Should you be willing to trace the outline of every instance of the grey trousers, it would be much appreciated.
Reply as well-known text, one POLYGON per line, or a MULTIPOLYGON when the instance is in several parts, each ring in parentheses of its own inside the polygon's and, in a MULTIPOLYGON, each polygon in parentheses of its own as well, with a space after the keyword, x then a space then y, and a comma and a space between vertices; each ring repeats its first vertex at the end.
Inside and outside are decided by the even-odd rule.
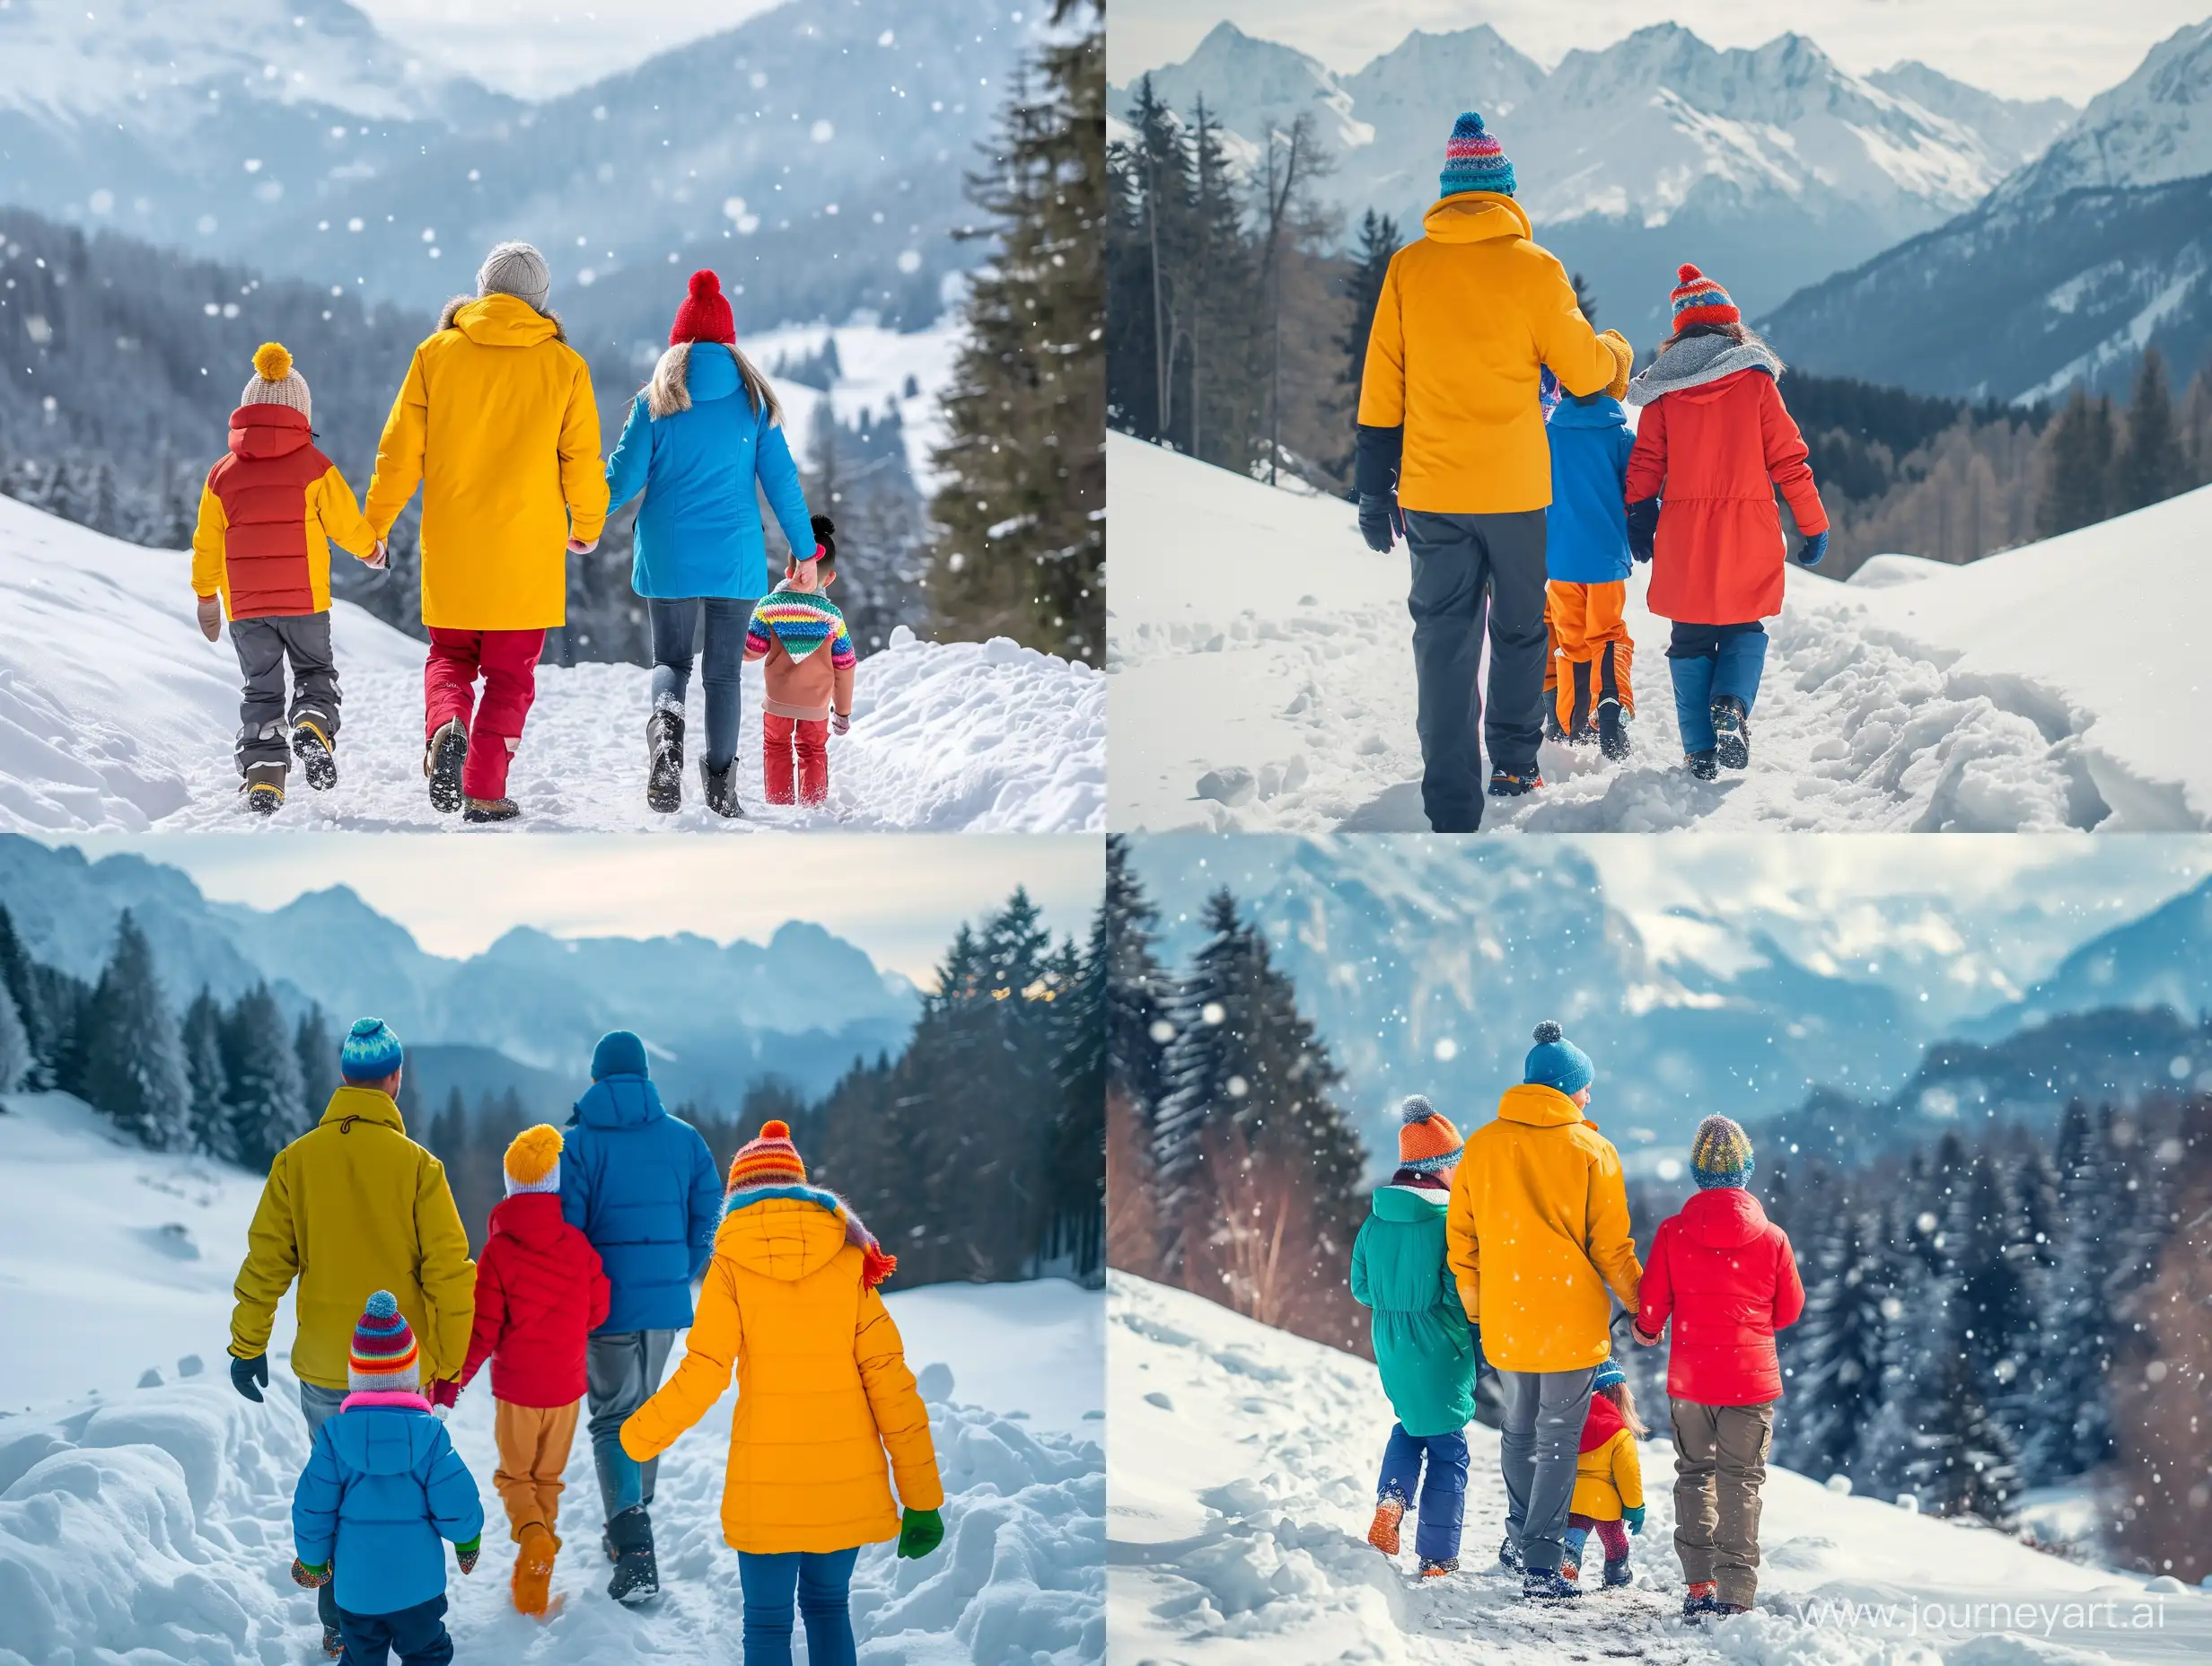
POLYGON ((243 679, 236 758, 241 777, 250 765, 289 762, 288 729, 311 717, 333 743, 338 728, 341 696, 335 666, 329 611, 232 620, 228 628, 243 679), (287 706, 285 677, 287 662, 292 673, 292 694, 287 706))
POLYGON ((1561 1565, 1578 1460, 1578 1448, 1592 1392, 1594 1367, 1540 1373, 1498 1371, 1505 1403, 1501 1441, 1501 1469, 1508 1497, 1507 1535, 1519 1548, 1529 1571, 1557 1571, 1561 1565))
POLYGON ((588 1428, 606 1517, 610 1520, 628 1509, 652 1504, 658 1458, 639 1464, 622 1450, 619 1440, 620 1425, 659 1388, 675 1333, 672 1328, 592 1334, 586 1346, 588 1428))
POLYGON ((1488 742, 1491 768, 1532 778, 1542 735, 1542 696, 1548 643, 1544 617, 1546 581, 1546 511, 1514 513, 1458 514, 1409 512, 1404 516, 1412 566, 1409 605, 1413 621, 1418 697, 1417 726, 1424 758, 1423 802, 1431 828, 1437 832, 1473 832, 1480 826, 1485 785, 1478 733, 1488 742), (1487 722, 1477 677, 1486 633, 1490 644, 1487 722))
POLYGON ((1772 1434, 1775 1403, 1737 1407, 1711 1407, 1678 1399, 1671 1401, 1677 1476, 1674 1489, 1676 1517, 1675 1543, 1687 1583, 1715 1581, 1720 1602, 1744 1608, 1752 1607, 1756 1595, 1761 1495, 1772 1434))
MULTIPOLYGON (((329 1418, 338 1413, 348 1391, 324 1388, 301 1381, 299 1385, 301 1407, 312 1438, 329 1418)), ((333 1580, 316 1589, 319 1618, 327 1628, 338 1626, 338 1613, 333 1580)))

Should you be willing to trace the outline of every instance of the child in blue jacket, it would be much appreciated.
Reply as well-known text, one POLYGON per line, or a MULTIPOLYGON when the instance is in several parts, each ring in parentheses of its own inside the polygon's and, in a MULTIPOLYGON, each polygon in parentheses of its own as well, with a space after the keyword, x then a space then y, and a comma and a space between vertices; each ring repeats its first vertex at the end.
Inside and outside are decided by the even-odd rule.
POLYGON ((1628 752, 1628 723, 1636 709, 1631 678, 1633 644, 1624 620, 1627 579, 1631 569, 1623 484, 1634 442, 1620 399, 1626 392, 1634 352, 1617 331, 1608 330, 1598 338, 1614 352, 1618 368, 1615 381, 1601 392, 1560 399, 1547 425, 1553 495, 1547 517, 1547 615, 1554 656, 1554 705, 1546 724, 1548 734, 1573 744, 1598 743, 1606 758, 1623 758, 1628 752))
POLYGON ((721 816, 741 815, 733 767, 739 736, 744 639, 754 605, 770 588, 759 496, 764 493, 796 560, 809 559, 816 547, 799 475, 782 426, 782 408, 766 377, 735 345, 733 312, 712 270, 695 272, 652 380, 635 399, 606 470, 611 506, 645 492, 634 532, 633 588, 648 604, 654 661, 648 740, 647 802, 658 813, 680 807, 685 703, 702 616, 705 621, 703 681, 707 737, 699 767, 707 805, 721 816))
POLYGON ((477 1565, 484 1517, 477 1486, 420 1389, 419 1355, 415 1338, 391 1293, 373 1292, 355 1332, 347 1374, 352 1393, 314 1434, 309 1461, 295 1489, 293 1514, 296 1554, 292 1571, 296 1583, 312 1589, 334 1582, 346 1666, 382 1666, 394 1652, 401 1666, 446 1666, 454 1653, 443 1623, 445 1575, 442 1539, 452 1541, 464 1575, 477 1565))

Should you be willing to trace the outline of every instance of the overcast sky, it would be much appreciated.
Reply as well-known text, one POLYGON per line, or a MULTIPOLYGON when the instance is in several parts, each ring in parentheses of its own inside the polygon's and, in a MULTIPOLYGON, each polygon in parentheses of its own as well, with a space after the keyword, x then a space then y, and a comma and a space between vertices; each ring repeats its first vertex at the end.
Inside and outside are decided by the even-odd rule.
POLYGON ((569 0, 355 0, 384 31, 427 57, 443 62, 501 90, 531 98, 557 94, 629 67, 672 46, 727 29, 778 4, 781 0, 602 0, 583 5, 569 0))
POLYGON ((881 965, 926 985, 957 927, 997 908, 1018 884, 1027 887, 1058 935, 1086 934, 1102 892, 1103 850, 1097 837, 897 835, 622 837, 575 835, 487 838, 471 836, 321 833, 311 837, 166 834, 72 840, 92 859, 121 848, 187 872, 207 897, 271 910, 306 892, 344 883, 408 930, 426 951, 458 957, 478 952, 514 925, 531 925, 557 936, 654 936, 689 931, 724 943, 741 938, 764 943, 786 919, 809 919, 856 943, 881 965))
POLYGON ((2212 0, 1114 0, 1110 13, 1109 74, 1117 85, 1144 70, 1183 59, 1211 28, 1225 18, 1250 34, 1293 45, 1341 71, 1352 71, 1395 46, 1416 27, 1440 33, 1486 22, 1517 49, 1550 67, 1571 48, 1600 48, 1646 25, 1673 20, 1718 47, 1754 47, 1792 29, 1809 36, 1848 69, 1860 74, 1913 57, 1971 84, 2014 97, 2060 96, 2078 105, 2129 75, 2154 43, 2212 13, 2212 0))

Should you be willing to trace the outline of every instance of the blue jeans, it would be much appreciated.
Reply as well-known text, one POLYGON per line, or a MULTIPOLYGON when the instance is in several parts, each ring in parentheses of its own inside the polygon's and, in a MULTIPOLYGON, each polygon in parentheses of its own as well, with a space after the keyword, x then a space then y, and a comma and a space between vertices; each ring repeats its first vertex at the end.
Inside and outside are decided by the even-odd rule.
POLYGON ((791 1666, 794 1608, 803 1621, 811 1666, 856 1666, 856 1648, 847 1605, 849 1585, 858 1554, 857 1548, 830 1553, 740 1554, 744 1666, 791 1666))
POLYGON ((443 1623, 448 1600, 442 1594, 413 1607, 386 1614, 364 1615, 340 1610, 338 1621, 346 1648, 339 1666, 385 1666, 389 1654, 397 1654, 399 1666, 448 1666, 454 1657, 454 1646, 443 1623))
MULTIPOLYGON (((302 1381, 299 1385, 301 1407, 312 1438, 329 1418, 338 1413, 349 1390, 328 1389, 302 1381)), ((340 1612, 337 1605, 334 1580, 316 1589, 319 1618, 326 1628, 341 1626, 340 1612)))
POLYGON ((654 706, 682 710, 691 676, 701 615, 705 619, 702 682, 706 719, 705 762, 717 773, 728 767, 735 757, 742 715, 742 673, 745 636, 755 604, 753 599, 694 598, 675 600, 648 599, 654 659, 652 694, 654 706))
POLYGON ((1414 1549, 1422 1561, 1449 1562, 1459 1556, 1470 1455, 1463 1432, 1416 1438, 1395 1423, 1390 1434, 1377 1486, 1378 1500, 1392 1497, 1418 1513, 1414 1549))
POLYGON ((1761 679, 1769 638, 1760 621, 1743 624, 1716 626, 1675 623, 1667 652, 1676 700, 1679 726, 1685 752, 1711 751, 1717 743, 1709 712, 1714 700, 1731 695, 1742 701, 1747 715, 1754 704, 1761 679))

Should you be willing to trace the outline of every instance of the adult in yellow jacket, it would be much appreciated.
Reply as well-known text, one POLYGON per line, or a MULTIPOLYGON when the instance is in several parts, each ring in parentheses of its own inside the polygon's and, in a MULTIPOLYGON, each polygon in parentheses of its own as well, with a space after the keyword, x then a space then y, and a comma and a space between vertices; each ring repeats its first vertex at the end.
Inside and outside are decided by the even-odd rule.
POLYGON ((1594 1066, 1553 1021, 1538 1024, 1521 1085, 1505 1093, 1496 1119, 1468 1136, 1447 1213, 1447 1255, 1464 1308, 1505 1392, 1500 1463, 1510 1502, 1501 1561, 1523 1570, 1526 1594, 1545 1599, 1578 1594, 1558 1574, 1576 1475, 1577 1442, 1585 1423, 1594 1368, 1609 1356, 1611 1299, 1635 1311, 1642 1269, 1631 1238, 1625 1184, 1618 1153, 1584 1114, 1591 1096, 1594 1066))
POLYGON ((1439 200, 1425 215, 1424 235, 1391 258, 1371 327, 1359 403, 1356 478, 1363 537, 1382 554, 1403 533, 1409 549, 1424 806, 1434 831, 1474 831, 1484 808, 1478 728, 1489 746, 1492 795, 1514 796, 1537 787, 1544 671, 1545 511, 1550 500, 1550 464, 1539 387, 1546 365, 1570 394, 1595 393, 1613 381, 1628 344, 1600 340, 1582 313, 1560 262, 1532 241, 1530 220, 1515 200, 1514 168, 1478 113, 1460 115, 1447 146, 1439 200), (1487 726, 1477 686, 1487 601, 1491 660, 1487 726))
POLYGON ((855 1646, 845 1598, 859 1547, 898 1538, 900 1556, 923 1556, 942 1541, 944 1495, 926 1415, 897 1329, 877 1290, 896 1265, 837 1196, 810 1186, 786 1124, 772 1120, 732 1160, 724 1210, 682 1362, 670 1380, 622 1425, 621 1446, 638 1463, 654 1459, 737 1381, 721 1518, 725 1539, 739 1554, 748 1652, 787 1660, 795 1593, 813 1661, 852 1661, 855 1646))
POLYGON ((558 320, 547 310, 550 274, 542 254, 527 243, 499 244, 478 273, 478 294, 448 302, 434 333, 417 349, 382 436, 364 513, 381 539, 421 485, 421 607, 433 642, 426 671, 426 769, 433 805, 446 812, 463 808, 470 820, 505 820, 519 813, 505 795, 507 772, 534 695, 534 670, 548 629, 564 625, 567 553, 590 553, 603 530, 608 499, 589 365, 566 343, 558 320))

